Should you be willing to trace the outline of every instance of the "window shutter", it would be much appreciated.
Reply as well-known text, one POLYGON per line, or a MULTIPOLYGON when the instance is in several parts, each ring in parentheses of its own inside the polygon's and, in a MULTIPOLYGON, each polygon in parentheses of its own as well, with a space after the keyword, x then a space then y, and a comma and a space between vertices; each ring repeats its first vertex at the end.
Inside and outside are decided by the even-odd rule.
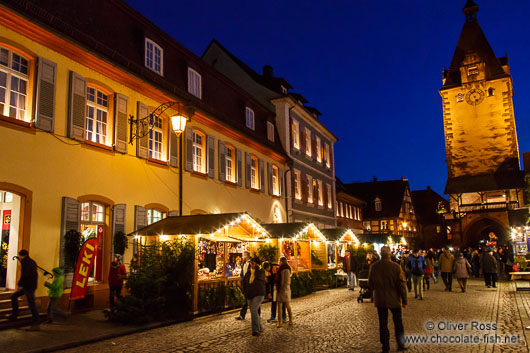
POLYGON ((115 136, 115 140, 114 147, 115 151, 122 153, 127 153, 127 137, 128 117, 127 119, 128 111, 128 97, 122 94, 116 93, 115 96, 115 119, 114 124, 115 136))
POLYGON ((169 135, 170 142, 169 155, 170 153, 169 163, 171 167, 178 168, 179 166, 179 136, 170 129, 169 131, 170 137, 169 135))
MULTIPOLYGON (((137 106, 137 127, 136 125, 137 132, 142 133, 142 134, 148 131, 149 127, 149 121, 141 121, 139 120, 149 115, 149 110, 148 106, 138 101, 137 106)), ((147 133, 146 136, 136 139, 137 153, 137 157, 145 159, 149 158, 148 157, 148 149, 149 137, 147 133)))
MULTIPOLYGON (((112 232, 113 230, 112 240, 114 240, 115 235, 119 232, 127 233, 125 231, 126 209, 126 205, 124 204, 118 204, 113 206, 113 225, 112 232)), ((114 255, 114 241, 112 241, 112 252, 114 255)))
POLYGON ((268 194, 271 195, 273 194, 272 179, 272 167, 271 163, 267 162, 267 166, 268 186, 268 194))
POLYGON ((306 152, 306 135, 307 131, 301 127, 299 127, 299 136, 300 146, 300 150, 304 155, 306 152))
POLYGON ((172 210, 168 212, 168 216, 170 217, 179 216, 179 211, 177 210, 172 210))
POLYGON ((187 127, 185 131, 186 145, 186 153, 185 170, 190 172, 193 171, 193 130, 191 127, 187 127))
POLYGON ((214 178, 215 174, 215 137, 212 135, 207 135, 207 150, 208 148, 207 157, 208 175, 210 178, 214 178))
MULTIPOLYGON (((219 163, 219 180, 224 182, 225 180, 226 182, 226 146, 224 142, 220 140, 218 142, 219 163)), ((234 162, 231 167, 234 168, 234 162)))
POLYGON ((69 105, 68 128, 68 137, 80 141, 84 141, 85 137, 85 121, 86 99, 87 84, 85 78, 70 70, 70 90, 69 105))
POLYGON ((54 131, 55 94, 56 78, 57 64, 48 60, 43 58, 38 58, 37 95, 36 99, 37 105, 37 110, 35 126, 39 129, 50 132, 54 131))
POLYGON ((242 151, 239 149, 236 150, 237 162, 237 180, 238 186, 242 186, 243 179, 242 176, 242 151))
POLYGON ((143 228, 147 226, 147 211, 144 207, 136 205, 135 206, 135 213, 134 226, 134 230, 137 230, 143 228))
POLYGON ((259 174, 260 190, 263 194, 265 191, 265 179, 264 170, 265 165, 263 160, 261 159, 259 159, 259 174))
POLYGON ((312 141, 311 152, 311 157, 316 160, 316 154, 317 156, 316 147, 316 138, 315 134, 312 134, 311 143, 312 141))
POLYGON ((62 197, 62 211, 61 224, 60 247, 61 251, 60 258, 60 266, 64 265, 64 237, 67 232, 71 230, 80 231, 80 203, 76 200, 72 198, 66 197, 62 197))
POLYGON ((283 193, 284 187, 283 183, 284 181, 284 173, 283 168, 279 168, 278 174, 279 184, 279 191, 280 197, 283 197, 283 193))
POLYGON ((251 187, 251 157, 249 153, 247 152, 245 152, 245 184, 246 188, 250 189, 251 187))
POLYGON ((329 198, 328 191, 328 185, 330 184, 322 184, 323 189, 324 187, 323 194, 323 204, 324 208, 328 208, 328 196, 329 198))

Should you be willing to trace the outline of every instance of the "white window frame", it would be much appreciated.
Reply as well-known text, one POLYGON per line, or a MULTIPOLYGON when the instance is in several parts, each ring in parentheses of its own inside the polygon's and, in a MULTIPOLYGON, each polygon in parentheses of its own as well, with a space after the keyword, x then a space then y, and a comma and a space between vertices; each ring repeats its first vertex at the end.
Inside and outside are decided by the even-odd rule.
POLYGON ((320 206, 324 206, 323 191, 323 184, 322 180, 318 180, 317 182, 318 186, 318 205, 320 206))
POLYGON ((235 171, 235 165, 234 160, 235 150, 234 148, 230 146, 226 146, 225 162, 226 170, 225 169, 226 177, 226 181, 234 183, 237 182, 236 179, 237 177, 235 171))
POLYGON ((299 123, 297 120, 293 119, 292 122, 292 130, 293 146, 295 149, 300 150, 300 134, 299 123))
POLYGON ((344 206, 342 202, 339 202, 340 208, 340 217, 344 218, 344 206))
POLYGON ((246 107, 245 112, 245 121, 246 127, 252 130, 255 130, 255 114, 254 110, 248 107, 246 107))
POLYGON ((0 46, 0 55, 7 53, 7 67, 0 63, 0 72, 6 75, 5 87, 0 85, 0 90, 5 90, 2 104, 4 105, 3 110, 0 108, 0 115, 24 121, 28 121, 30 117, 28 116, 28 97, 30 60, 17 52, 7 48, 0 46), (20 86, 25 86, 24 92, 18 90, 14 91, 12 90, 13 80, 18 80, 20 86), (12 105, 11 98, 13 92, 18 98, 17 106, 12 105), (15 63, 15 55, 19 59, 15 63), (14 116, 11 112, 12 107, 14 110, 14 116), (25 73, 23 72, 22 68, 25 68, 25 73), (15 65, 20 69, 16 70, 15 65), (21 104, 20 100, 24 100, 21 104))
POLYGON ((272 171, 271 179, 272 189, 272 194, 276 196, 278 196, 280 195, 279 176, 279 168, 276 166, 274 165, 273 164, 271 169, 272 171))
POLYGON ((328 198, 328 205, 327 205, 330 210, 332 207, 332 201, 331 186, 330 184, 326 184, 327 188, 328 198))
POLYGON ((349 211, 350 219, 354 219, 353 211, 352 206, 353 205, 349 205, 349 211))
POLYGON ((321 163, 322 161, 322 154, 321 145, 321 141, 320 137, 316 136, 316 159, 318 163, 321 163))
POLYGON ((145 53, 144 57, 145 57, 144 63, 146 67, 160 75, 163 76, 163 50, 157 43, 150 39, 146 37, 145 40, 145 53))
POLYGON ((306 145, 305 152, 306 156, 311 157, 312 153, 311 134, 311 130, 310 130, 307 128, 305 128, 305 139, 306 145))
POLYGON ((382 211, 382 200, 380 198, 376 198, 374 201, 374 205, 375 211, 379 212, 382 211))
POLYGON ((325 143, 325 151, 326 167, 329 168, 331 167, 330 154, 330 145, 327 143, 325 143))
POLYGON ((200 99, 202 99, 202 78, 201 74, 192 68, 188 66, 188 92, 194 96, 200 99))
POLYGON ((191 133, 193 134, 192 138, 192 142, 193 146, 192 151, 193 171, 200 173, 205 173, 205 140, 205 135, 195 130, 191 133), (198 141, 198 137, 202 138, 200 143, 196 141, 198 141))
POLYGON ((109 95, 95 87, 88 85, 87 91, 85 117, 86 133, 86 140, 103 145, 110 145, 110 139, 108 139, 109 111, 109 95), (93 101, 89 99, 91 89, 94 92, 93 101), (93 116, 89 118, 89 111, 92 111, 93 116), (98 121, 98 115, 101 114, 102 119, 98 121), (90 128, 90 123, 92 123, 92 128, 90 128))
POLYGON ((259 165, 257 157, 251 156, 250 168, 251 176, 250 174, 251 180, 251 189, 259 189, 259 185, 260 185, 258 177, 259 175, 259 171, 258 169, 259 165))
POLYGON ((295 199, 300 200, 302 199, 301 179, 301 172, 298 170, 294 170, 295 178, 294 184, 295 199))
POLYGON ((147 209, 147 224, 149 225, 157 222, 161 220, 166 218, 167 214, 163 211, 158 209, 152 208, 154 209, 147 209))
POLYGON ((272 122, 268 121, 267 124, 267 136, 269 141, 274 142, 274 124, 272 122))
POLYGON ((159 160, 163 160, 163 129, 164 123, 162 117, 158 116, 153 116, 154 120, 150 122, 152 128, 149 132, 149 142, 148 147, 149 157, 153 159, 159 160))

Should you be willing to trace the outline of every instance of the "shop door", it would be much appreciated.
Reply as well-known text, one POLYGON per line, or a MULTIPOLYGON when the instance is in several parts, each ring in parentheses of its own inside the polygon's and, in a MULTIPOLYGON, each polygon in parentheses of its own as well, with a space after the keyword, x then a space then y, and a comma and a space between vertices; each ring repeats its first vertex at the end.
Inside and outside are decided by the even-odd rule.
POLYGON ((17 260, 12 258, 18 253, 18 236, 20 212, 20 197, 12 193, 0 190, 0 222, 1 226, 0 241, 0 289, 16 289, 17 264, 17 260))

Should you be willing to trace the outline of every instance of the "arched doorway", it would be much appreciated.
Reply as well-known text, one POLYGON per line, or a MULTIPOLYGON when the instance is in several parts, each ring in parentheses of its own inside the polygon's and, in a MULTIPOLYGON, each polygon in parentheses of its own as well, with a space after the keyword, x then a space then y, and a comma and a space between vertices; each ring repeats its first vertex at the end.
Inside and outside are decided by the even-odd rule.
POLYGON ((16 280, 19 267, 16 259, 12 258, 22 249, 29 250, 29 236, 31 221, 31 214, 32 192, 29 190, 17 185, 5 182, 0 182, 0 290, 12 290, 16 288, 16 280))
POLYGON ((496 236, 496 241, 499 243, 505 244, 509 242, 509 233, 507 228, 497 221, 489 218, 482 218, 468 226, 464 232, 464 245, 467 246, 476 247, 481 244, 483 244, 489 240, 490 240, 492 235, 496 236))

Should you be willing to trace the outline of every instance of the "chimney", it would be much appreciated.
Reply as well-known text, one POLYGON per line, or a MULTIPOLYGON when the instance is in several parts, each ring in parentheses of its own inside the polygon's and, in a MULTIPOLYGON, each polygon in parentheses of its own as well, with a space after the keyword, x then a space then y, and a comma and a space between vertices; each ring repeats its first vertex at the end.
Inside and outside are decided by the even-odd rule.
POLYGON ((427 185, 427 190, 431 190, 431 186, 429 185, 427 185))
POLYGON ((377 177, 375 176, 373 176, 373 182, 377 182, 377 177))
POLYGON ((272 78, 273 76, 273 70, 272 66, 268 65, 265 65, 263 68, 263 76, 266 77, 272 78))

